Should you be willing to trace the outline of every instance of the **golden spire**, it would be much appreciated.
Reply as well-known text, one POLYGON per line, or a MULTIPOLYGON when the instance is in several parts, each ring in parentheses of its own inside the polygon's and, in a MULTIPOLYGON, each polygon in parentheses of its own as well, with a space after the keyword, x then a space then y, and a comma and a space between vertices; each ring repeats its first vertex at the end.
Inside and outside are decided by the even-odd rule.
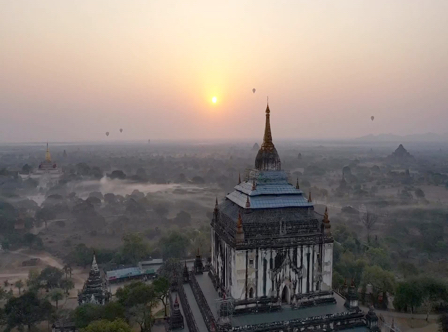
POLYGON ((239 184, 241 184, 241 179, 240 174, 239 172, 238 183, 239 184))
POLYGON ((249 196, 247 196, 246 205, 245 204, 246 208, 248 208, 250 207, 250 203, 249 196))
POLYGON ((281 170, 281 162, 276 149, 274 145, 271 132, 270 121, 270 113, 269 104, 267 104, 266 111, 266 119, 265 130, 262 144, 257 154, 255 161, 255 168, 261 171, 276 171, 281 170))
POLYGON ((308 202, 312 202, 311 191, 309 191, 309 193, 308 202))
POLYGON ((300 189, 299 185, 299 181, 297 177, 296 188, 296 189, 300 189))
POLYGON ((265 133, 264 132, 263 142, 260 150, 264 150, 271 151, 275 149, 272 138, 270 123, 270 112, 269 105, 267 102, 266 114, 265 133))
POLYGON ((48 142, 47 143, 47 148, 45 157, 45 161, 47 162, 51 162, 51 155, 49 151, 48 142))
POLYGON ((256 183, 255 179, 253 180, 252 189, 253 191, 256 190, 256 183))

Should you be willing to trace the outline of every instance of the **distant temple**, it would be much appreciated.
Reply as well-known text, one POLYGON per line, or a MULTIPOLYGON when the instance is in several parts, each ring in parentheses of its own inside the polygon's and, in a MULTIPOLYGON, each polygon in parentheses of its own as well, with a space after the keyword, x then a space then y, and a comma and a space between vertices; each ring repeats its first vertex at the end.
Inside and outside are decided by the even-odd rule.
POLYGON ((401 143, 396 150, 386 158, 389 162, 405 163, 408 162, 414 162, 415 160, 414 156, 409 153, 404 147, 401 143))
POLYGON ((107 290, 106 285, 102 277, 99 269, 97 264, 95 255, 94 254, 90 273, 89 271, 89 276, 83 287, 82 291, 79 292, 78 297, 78 301, 79 305, 88 303, 104 305, 109 301, 110 294, 107 290))
POLYGON ((248 170, 243 181, 239 180, 234 189, 220 205, 216 202, 211 223, 211 262, 204 267, 199 252, 195 260, 193 270, 188 270, 186 263, 182 275, 177 276, 178 285, 172 292, 178 293, 181 306, 189 331, 310 331, 342 331, 355 328, 359 331, 377 330, 378 319, 372 310, 367 317, 358 307, 356 288, 353 284, 347 300, 332 291, 333 255, 333 240, 328 212, 321 216, 315 212, 310 193, 308 199, 297 185, 288 183, 288 175, 281 167, 281 161, 272 139, 269 104, 266 109, 266 123, 263 142, 256 156, 254 169, 248 170))
POLYGON ((37 169, 29 174, 20 174, 23 179, 31 178, 34 179, 42 179, 48 181, 46 182, 51 182, 58 179, 62 175, 62 171, 59 168, 56 162, 52 161, 51 156, 49 149, 48 142, 47 147, 45 155, 45 160, 40 163, 37 169))

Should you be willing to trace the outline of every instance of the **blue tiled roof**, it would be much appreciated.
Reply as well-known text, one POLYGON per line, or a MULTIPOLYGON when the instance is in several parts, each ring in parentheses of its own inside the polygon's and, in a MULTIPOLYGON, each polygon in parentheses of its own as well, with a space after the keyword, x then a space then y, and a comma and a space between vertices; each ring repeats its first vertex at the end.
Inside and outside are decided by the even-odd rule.
MULTIPOLYGON (((249 196, 250 209, 279 208, 290 207, 311 207, 314 205, 309 202, 303 195, 299 194, 285 194, 283 195, 271 195, 253 196, 249 196)), ((246 208, 246 204, 248 196, 238 191, 235 191, 227 195, 227 198, 233 202, 241 207, 246 208)))
POLYGON ((249 197, 250 209, 286 208, 287 207, 313 207, 312 202, 308 202, 302 191, 289 183, 287 173, 283 171, 269 171, 249 170, 247 176, 247 181, 242 182, 234 187, 234 191, 226 196, 228 199, 243 208, 246 208, 247 197, 249 197))
POLYGON ((250 196, 265 195, 293 194, 303 194, 302 191, 286 183, 282 184, 265 185, 263 184, 257 183, 255 190, 252 191, 253 183, 247 182, 242 182, 242 183, 234 187, 234 189, 250 196))

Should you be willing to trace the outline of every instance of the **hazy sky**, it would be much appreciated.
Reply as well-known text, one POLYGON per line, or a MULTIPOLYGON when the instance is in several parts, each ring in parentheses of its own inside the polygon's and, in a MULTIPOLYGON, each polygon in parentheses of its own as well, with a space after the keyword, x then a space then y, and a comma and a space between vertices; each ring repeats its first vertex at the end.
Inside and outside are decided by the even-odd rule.
POLYGON ((382 0, 236 1, 100 0, 0 0, 0 142, 138 139, 183 139, 262 138, 266 98, 269 94, 274 138, 342 138, 383 133, 405 134, 448 131, 448 0, 382 0), (219 100, 215 105, 210 101, 214 95, 219 100), (107 131, 112 132, 108 138, 103 134, 107 131))

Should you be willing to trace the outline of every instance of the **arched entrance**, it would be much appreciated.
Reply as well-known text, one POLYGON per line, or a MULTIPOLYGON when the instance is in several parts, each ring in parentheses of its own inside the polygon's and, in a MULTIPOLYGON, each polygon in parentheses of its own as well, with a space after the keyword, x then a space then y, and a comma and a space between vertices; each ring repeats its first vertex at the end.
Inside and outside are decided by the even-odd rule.
POLYGON ((283 288, 281 298, 282 303, 290 303, 289 289, 288 286, 285 285, 283 288))

